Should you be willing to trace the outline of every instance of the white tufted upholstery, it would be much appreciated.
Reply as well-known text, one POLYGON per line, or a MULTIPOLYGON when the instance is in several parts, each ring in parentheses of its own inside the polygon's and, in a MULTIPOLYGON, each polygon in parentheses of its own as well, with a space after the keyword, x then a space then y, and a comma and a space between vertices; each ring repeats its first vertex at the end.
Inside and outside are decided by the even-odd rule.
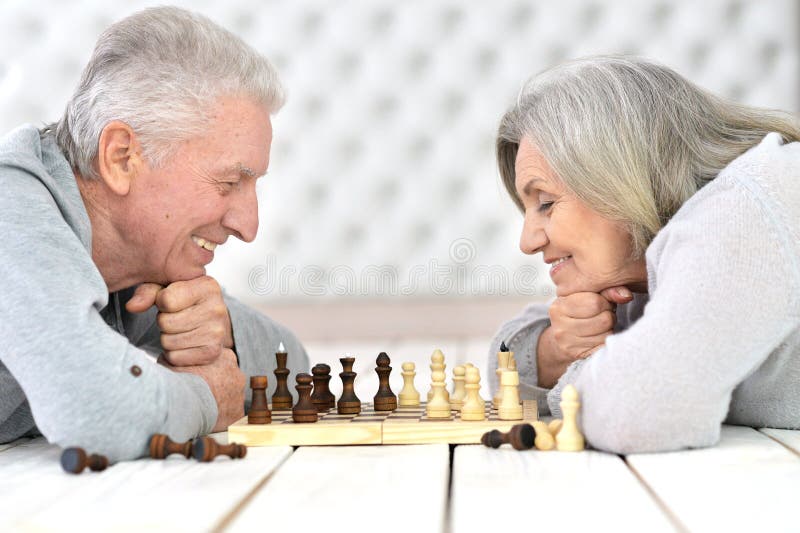
MULTIPOLYGON (((586 2, 563 0, 558 2, 356 1, 331 2, 234 0, 227 2, 200 1, 176 3, 203 12, 238 34, 273 60, 289 89, 289 103, 276 118, 272 168, 261 193, 261 232, 254 245, 231 243, 220 249, 212 271, 232 292, 248 300, 308 299, 294 274, 285 290, 263 295, 254 292, 248 282, 272 253, 277 267, 315 265, 327 271, 341 264, 359 273, 369 265, 395 265, 402 283, 413 265, 452 264, 450 247, 459 238, 474 244, 475 257, 463 269, 482 264, 515 268, 531 262, 517 250, 519 216, 501 190, 493 160, 493 137, 498 119, 528 75, 564 59, 592 53, 635 52, 664 62, 704 86, 747 103, 798 110, 800 18, 792 0, 677 2, 652 1, 586 2)), ((92 0, 80 2, 5 0, 0 4, 0 132, 23 122, 41 123, 58 118, 98 35, 110 22, 152 3, 92 0)), ((425 274, 415 295, 438 294, 425 274)), ((388 296, 373 287, 361 286, 356 294, 388 296)), ((334 288, 319 282, 321 293, 334 298, 334 288)), ((534 287, 542 295, 545 275, 534 287)), ((490 292, 465 287, 465 294, 490 292)), ((458 287, 448 293, 458 297, 458 287)))

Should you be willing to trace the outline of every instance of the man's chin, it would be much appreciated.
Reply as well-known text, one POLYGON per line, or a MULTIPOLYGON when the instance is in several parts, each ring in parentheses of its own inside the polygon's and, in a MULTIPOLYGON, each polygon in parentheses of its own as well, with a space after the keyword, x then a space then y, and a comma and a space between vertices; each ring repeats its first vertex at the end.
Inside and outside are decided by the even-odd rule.
POLYGON ((188 281, 199 278, 206 275, 206 270, 205 266, 200 266, 189 269, 183 269, 167 275, 166 285, 180 281, 188 281))

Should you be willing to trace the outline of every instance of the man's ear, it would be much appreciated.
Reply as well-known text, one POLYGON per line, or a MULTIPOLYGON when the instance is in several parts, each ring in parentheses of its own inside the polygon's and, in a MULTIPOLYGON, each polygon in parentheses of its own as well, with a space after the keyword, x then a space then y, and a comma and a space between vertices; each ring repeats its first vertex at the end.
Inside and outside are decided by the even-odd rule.
POLYGON ((101 178, 114 193, 121 196, 125 196, 129 193, 132 182, 141 169, 141 146, 132 128, 127 124, 121 121, 111 121, 104 127, 99 139, 97 161, 97 169, 101 178))

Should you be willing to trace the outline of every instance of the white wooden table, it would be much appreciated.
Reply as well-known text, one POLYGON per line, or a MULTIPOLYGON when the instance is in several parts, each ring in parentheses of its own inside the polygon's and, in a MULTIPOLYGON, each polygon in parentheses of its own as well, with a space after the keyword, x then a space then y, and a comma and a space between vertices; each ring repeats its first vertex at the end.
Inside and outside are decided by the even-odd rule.
MULTIPOLYGON (((117 464, 100 473, 86 472, 78 476, 62 472, 59 462, 60 450, 41 439, 23 440, 0 446, 0 531, 221 531, 407 532, 606 531, 800 531, 800 431, 792 431, 724 426, 720 444, 713 448, 672 453, 619 456, 593 451, 576 453, 516 451, 506 446, 496 450, 470 445, 451 447, 444 445, 321 447, 251 447, 244 461, 219 458, 212 463, 200 463, 177 456, 161 461, 147 459, 117 464)), ((215 436, 225 442, 225 433, 215 436)))

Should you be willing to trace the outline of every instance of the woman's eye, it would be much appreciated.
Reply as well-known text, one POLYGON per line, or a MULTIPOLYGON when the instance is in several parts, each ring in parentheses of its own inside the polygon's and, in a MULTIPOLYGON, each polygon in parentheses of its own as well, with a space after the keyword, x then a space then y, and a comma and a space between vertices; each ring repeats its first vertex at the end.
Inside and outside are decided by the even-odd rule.
POLYGON ((540 203, 540 205, 538 209, 540 212, 546 212, 553 204, 552 200, 551 202, 544 202, 540 203))

